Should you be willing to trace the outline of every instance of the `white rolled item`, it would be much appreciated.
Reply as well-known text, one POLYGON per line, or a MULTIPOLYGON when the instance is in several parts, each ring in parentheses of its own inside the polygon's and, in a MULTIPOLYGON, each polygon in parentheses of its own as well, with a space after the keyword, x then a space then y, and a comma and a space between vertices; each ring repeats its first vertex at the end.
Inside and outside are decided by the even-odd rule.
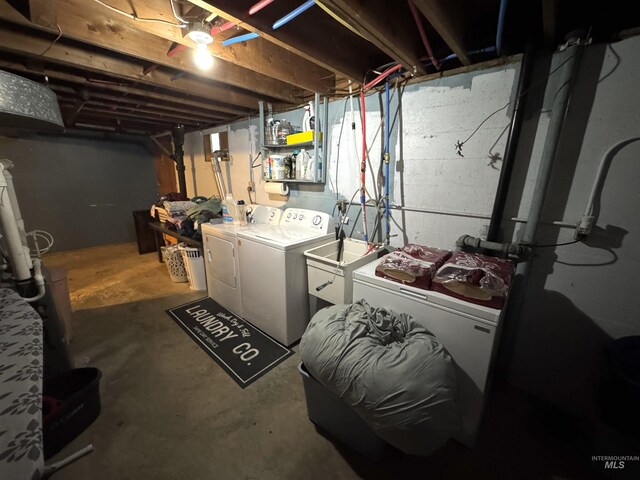
POLYGON ((289 193, 289 189, 287 184, 278 182, 270 182, 265 184, 265 192, 269 194, 282 195, 287 196, 289 193))

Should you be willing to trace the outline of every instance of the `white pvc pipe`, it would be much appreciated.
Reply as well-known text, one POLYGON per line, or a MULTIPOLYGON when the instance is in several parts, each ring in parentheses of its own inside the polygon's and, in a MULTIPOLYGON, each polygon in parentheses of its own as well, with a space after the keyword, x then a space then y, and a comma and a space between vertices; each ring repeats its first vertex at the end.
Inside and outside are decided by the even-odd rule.
POLYGON ((28 297, 23 297, 24 300, 30 303, 40 300, 44 295, 46 291, 44 277, 42 273, 42 263, 40 259, 34 259, 33 263, 34 273, 33 277, 35 285, 37 286, 37 293, 35 296, 27 298, 28 297))
POLYGON ((16 221, 8 189, 7 181, 5 175, 5 166, 0 162, 0 222, 7 247, 10 262, 14 279, 18 281, 28 280, 31 277, 29 265, 31 261, 25 253, 16 221))
POLYGON ((604 179, 604 175, 607 170, 610 163, 614 156, 624 147, 629 144, 640 140, 640 137, 634 137, 622 141, 609 148, 603 157, 600 163, 590 194, 584 215, 589 216, 593 215, 593 209, 596 197, 602 186, 604 179))
POLYGON ((4 167, 3 174, 6 180, 6 186, 9 197, 20 236, 27 261, 28 268, 31 269, 33 266, 31 262, 30 251, 28 245, 26 232, 23 218, 22 217, 13 181, 13 177, 10 171, 14 167, 14 163, 8 159, 2 159, 0 162, 4 167))

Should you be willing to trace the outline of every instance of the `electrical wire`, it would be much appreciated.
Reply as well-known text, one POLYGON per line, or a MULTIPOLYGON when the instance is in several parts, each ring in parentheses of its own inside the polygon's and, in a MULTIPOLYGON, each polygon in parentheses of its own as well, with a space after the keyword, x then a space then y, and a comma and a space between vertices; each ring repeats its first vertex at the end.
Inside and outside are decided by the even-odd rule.
POLYGON ((185 19, 178 15, 177 11, 175 7, 174 0, 169 0, 171 5, 172 11, 175 18, 179 21, 185 24, 188 24, 188 20, 187 22, 185 19))
POLYGON ((57 36, 45 50, 41 53, 40 52, 40 56, 44 56, 58 41, 62 36, 62 30, 60 26, 56 23, 56 26, 58 30, 58 34, 57 36))
POLYGON ((553 247, 571 245, 577 243, 581 241, 581 239, 576 239, 576 240, 568 242, 555 244, 548 244, 542 245, 532 244, 522 243, 522 245, 526 246, 533 249, 538 248, 542 248, 553 247))
POLYGON ((142 22, 153 23, 157 23, 172 26, 179 28, 187 28, 187 24, 176 24, 162 19, 158 19, 139 17, 134 13, 129 13, 112 6, 100 0, 95 0, 93 1, 115 12, 125 16, 133 20, 142 22))
POLYGON ((36 257, 40 258, 44 254, 48 252, 52 247, 54 243, 54 239, 52 235, 48 232, 41 230, 34 230, 26 233, 27 238, 32 237, 34 247, 29 246, 30 253, 32 257, 36 257), (39 243, 38 238, 44 239, 46 243, 45 247, 41 248, 39 243))
MULTIPOLYGON (((339 198, 338 185, 338 169, 340 153, 340 145, 343 131, 344 127, 344 118, 346 115, 346 109, 348 96, 342 99, 343 103, 344 102, 343 121, 341 122, 341 126, 337 142, 336 169, 335 186, 331 178, 331 174, 330 170, 327 170, 329 175, 328 176, 331 187, 335 189, 336 195, 336 200, 340 199, 339 198)), ((335 124, 340 111, 339 106, 336 110, 333 121, 330 125, 332 128, 335 124)), ((328 143, 328 149, 326 157, 329 159, 331 158, 331 143, 328 143)), ((327 135, 329 131, 329 126, 327 126, 327 135)))
MULTIPOLYGON (((482 121, 464 141, 457 141, 455 145, 456 152, 459 156, 464 157, 462 153, 462 148, 479 130, 491 117, 508 107, 515 99, 508 102, 503 106, 490 114, 482 121)), ((557 71, 574 57, 574 54, 566 59, 544 77, 522 92, 515 98, 520 98, 522 97, 535 88, 539 86, 544 82, 553 74, 557 71)))
POLYGON ((260 157, 262 152, 260 150, 258 153, 252 161, 251 164, 251 168, 256 168, 260 166, 261 165, 255 165, 256 160, 260 157))

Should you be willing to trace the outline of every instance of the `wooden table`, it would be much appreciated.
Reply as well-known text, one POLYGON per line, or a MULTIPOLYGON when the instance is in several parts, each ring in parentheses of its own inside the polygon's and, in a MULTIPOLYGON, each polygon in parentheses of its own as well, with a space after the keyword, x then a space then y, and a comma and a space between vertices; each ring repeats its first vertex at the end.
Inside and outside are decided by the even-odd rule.
POLYGON ((163 263, 161 248, 164 245, 163 234, 168 235, 177 239, 181 242, 183 242, 191 246, 196 247, 202 250, 203 246, 201 241, 193 240, 195 239, 179 234, 176 230, 171 230, 161 223, 157 221, 148 222, 149 227, 154 230, 155 234, 157 252, 159 261, 163 263))

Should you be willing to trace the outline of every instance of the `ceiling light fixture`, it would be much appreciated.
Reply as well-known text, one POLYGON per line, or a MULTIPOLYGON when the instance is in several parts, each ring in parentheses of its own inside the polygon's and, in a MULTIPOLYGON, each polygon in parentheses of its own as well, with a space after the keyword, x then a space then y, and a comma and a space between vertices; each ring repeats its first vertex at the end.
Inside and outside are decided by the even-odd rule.
POLYGON ((197 45, 194 54, 194 61, 197 67, 203 70, 207 70, 211 68, 213 64, 213 59, 208 50, 208 45, 214 40, 210 33, 210 28, 208 25, 200 23, 194 23, 190 25, 187 36, 197 45))

